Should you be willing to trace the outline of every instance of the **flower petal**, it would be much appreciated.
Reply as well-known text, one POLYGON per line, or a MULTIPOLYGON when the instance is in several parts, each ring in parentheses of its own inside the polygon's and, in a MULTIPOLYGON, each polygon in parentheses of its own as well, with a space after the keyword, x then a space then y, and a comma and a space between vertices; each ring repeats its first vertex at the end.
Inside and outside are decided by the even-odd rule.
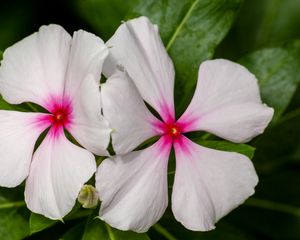
POLYGON ((146 149, 139 151, 135 151, 125 155, 117 155, 112 158, 104 160, 99 167, 96 176, 96 187, 98 191, 100 199, 102 202, 100 210, 100 218, 107 222, 114 227, 123 230, 132 230, 138 232, 145 232, 156 222, 161 218, 167 206, 168 202, 167 169, 167 164, 171 146, 171 143, 162 137, 157 143, 146 149))
POLYGON ((33 152, 36 141, 39 136, 48 126, 43 124, 39 124, 38 118, 46 114, 32 113, 26 113, 0 110, 0 182, 0 186, 9 187, 14 187, 20 184, 28 175, 33 152))
POLYGON ((42 26, 37 33, 32 34, 9 48, 4 53, 0 69, 0 92, 5 100, 12 104, 19 104, 23 102, 34 102, 46 108, 49 95, 56 96, 61 95, 63 91, 65 75, 68 62, 71 36, 61 27, 53 24, 48 26, 42 26))
POLYGON ((96 170, 96 165, 94 156, 89 152, 73 144, 62 134, 54 136, 50 131, 33 156, 33 161, 30 168, 30 172, 26 182, 25 193, 25 200, 29 209, 34 212, 41 214, 51 219, 61 219, 69 212, 70 212, 76 201, 79 192, 84 183, 90 179, 96 170))
POLYGON ((101 101, 99 88, 99 84, 103 62, 108 53, 107 47, 106 47, 101 39, 90 33, 81 30, 74 33, 71 50, 65 89, 65 97, 72 99, 73 107, 73 117, 72 126, 68 129, 70 132, 79 143, 88 150, 98 155, 107 155, 106 149, 109 143, 110 137, 110 128, 108 127, 108 123, 101 114, 101 101))
POLYGON ((174 73, 175 75, 173 64, 167 53, 165 48, 160 38, 157 26, 152 24, 146 17, 139 17, 141 18, 134 19, 122 24, 110 40, 106 43, 109 48, 110 46, 110 54, 104 66, 104 73, 107 77, 112 75, 117 65, 121 65, 124 66, 129 75, 133 80, 144 100, 148 102, 161 116, 165 120, 174 119, 174 104, 173 100, 174 80, 174 73))
POLYGON ((256 173, 252 163, 246 156, 232 152, 225 152, 202 147, 194 143, 185 137, 183 137, 178 141, 174 145, 176 157, 176 170, 172 196, 172 208, 175 218, 187 228, 191 230, 200 231, 207 231, 215 228, 214 224, 233 209, 244 202, 250 196, 254 193, 254 188, 258 181, 256 173))
POLYGON ((262 133, 272 118, 274 110, 261 103, 257 81, 254 75, 250 73, 247 69, 240 65, 226 60, 218 59, 220 60, 213 60, 202 63, 199 70, 197 87, 193 98, 188 108, 178 122, 185 126, 184 132, 199 130, 204 130, 231 141, 236 142, 246 142, 250 140, 254 137, 262 133))
POLYGON ((112 134, 112 142, 114 149, 117 154, 129 152, 146 140, 156 135, 153 129, 152 122, 155 122, 155 118, 147 108, 134 84, 126 73, 117 71, 107 80, 107 82, 101 86, 101 90, 103 106, 104 117, 107 118, 114 130, 112 134))

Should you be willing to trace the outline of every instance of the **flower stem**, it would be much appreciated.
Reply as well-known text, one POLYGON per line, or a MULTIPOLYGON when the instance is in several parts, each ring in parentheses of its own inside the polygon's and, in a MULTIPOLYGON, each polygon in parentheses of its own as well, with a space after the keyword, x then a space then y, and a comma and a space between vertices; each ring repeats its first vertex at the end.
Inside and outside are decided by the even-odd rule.
POLYGON ((296 216, 296 217, 300 217, 300 207, 291 206, 286 204, 277 203, 272 201, 254 198, 249 198, 245 203, 246 206, 255 207, 264 209, 274 211, 280 212, 296 216))
POLYGON ((105 223, 106 228, 109 236, 110 240, 116 240, 112 231, 111 227, 107 224, 105 223))
POLYGON ((0 210, 5 209, 12 208, 16 208, 25 206, 25 202, 23 201, 16 201, 16 202, 0 203, 0 210))
POLYGON ((153 228, 163 236, 167 239, 170 240, 176 240, 176 238, 163 227, 159 224, 158 223, 154 225, 153 228))

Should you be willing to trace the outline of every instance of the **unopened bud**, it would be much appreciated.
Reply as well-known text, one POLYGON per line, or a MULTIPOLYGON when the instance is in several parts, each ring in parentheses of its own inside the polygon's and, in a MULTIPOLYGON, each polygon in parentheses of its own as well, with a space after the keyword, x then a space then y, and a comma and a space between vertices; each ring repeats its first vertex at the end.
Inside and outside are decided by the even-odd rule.
POLYGON ((78 194, 78 199, 79 203, 81 203, 83 208, 93 208, 97 206, 98 202, 98 197, 96 191, 96 189, 91 185, 84 185, 81 189, 79 195, 78 194))

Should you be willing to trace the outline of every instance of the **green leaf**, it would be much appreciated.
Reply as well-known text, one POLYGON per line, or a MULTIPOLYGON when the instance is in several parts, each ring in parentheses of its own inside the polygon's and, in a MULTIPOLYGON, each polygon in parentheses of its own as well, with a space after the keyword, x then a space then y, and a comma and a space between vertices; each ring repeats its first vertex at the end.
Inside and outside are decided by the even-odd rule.
POLYGON ((248 55, 241 59, 240 63, 247 67, 251 72, 255 74, 258 79, 262 98, 270 106, 274 107, 275 111, 273 122, 277 122, 280 117, 290 102, 295 92, 300 81, 300 76, 299 72, 300 66, 300 40, 299 40, 282 47, 273 48, 260 50, 248 55))
POLYGON ((82 222, 76 225, 66 232, 59 240, 80 240, 82 239, 82 235, 84 231, 85 223, 85 221, 82 222))
POLYGON ((284 169, 264 175, 260 174, 260 181, 256 189, 255 198, 249 200, 241 207, 229 215, 228 221, 237 224, 241 227, 247 227, 250 231, 259 233, 259 235, 264 236, 264 239, 273 239, 277 240, 286 239, 300 239, 300 231, 299 227, 300 223, 300 192, 298 191, 300 182, 299 174, 299 170, 296 166, 284 169))
POLYGON ((3 52, 1 50, 0 52, 0 62, 2 60, 3 56, 3 52))
POLYGON ((33 213, 31 213, 29 222, 30 228, 30 233, 32 234, 43 230, 52 226, 58 222, 59 221, 52 220, 41 215, 33 213))
POLYGON ((258 171, 262 173, 269 173, 273 171, 277 171, 285 165, 291 164, 299 162, 300 158, 299 152, 300 146, 300 129, 299 125, 300 119, 300 109, 290 112, 280 119, 276 125, 274 125, 266 130, 265 133, 253 141, 253 145, 257 148, 256 153, 254 159, 253 159, 258 171))
POLYGON ((218 50, 221 50, 218 55, 226 58, 233 59, 239 58, 248 53, 266 47, 275 46, 284 42, 287 40, 299 38, 300 34, 299 21, 300 23, 300 13, 299 0, 245 0, 238 15, 234 26, 218 50))
POLYGON ((109 39, 116 29, 120 24, 130 7, 132 0, 128 0, 124 2, 123 0, 76 0, 74 3, 78 13, 82 18, 90 24, 93 29, 101 38, 106 40, 109 39))
POLYGON ((239 226, 226 221, 226 217, 222 219, 216 224, 216 228, 212 231, 204 232, 191 231, 187 229, 181 224, 175 220, 173 215, 169 209, 168 209, 166 213, 163 218, 159 221, 159 227, 162 228, 165 233, 166 231, 168 235, 162 234, 161 229, 157 229, 156 225, 150 229, 149 236, 150 234, 151 239, 158 239, 179 240, 183 239, 194 240, 214 240, 218 239, 231 240, 253 240, 258 238, 253 238, 252 234, 239 226), (160 237, 164 236, 165 238, 160 237))
POLYGON ((237 152, 241 154, 245 155, 251 159, 253 158, 255 152, 255 148, 246 144, 237 144, 225 141, 216 141, 197 139, 191 139, 195 142, 203 146, 214 149, 225 151, 233 152, 237 152))
POLYGON ((150 240, 148 236, 144 233, 143 234, 139 234, 129 231, 122 231, 112 228, 107 224, 100 220, 99 218, 91 217, 88 221, 85 227, 85 230, 83 235, 82 240, 96 240, 100 239, 119 240, 124 240, 128 239, 133 240, 150 240))
POLYGON ((203 61, 212 58, 215 49, 228 32, 232 24, 240 5, 241 0, 180 0, 171 0, 167 1, 163 0, 138 0, 132 12, 129 16, 134 17, 144 15, 150 18, 153 23, 158 24, 161 36, 164 43, 175 65, 176 72, 175 95, 175 99, 178 113, 183 111, 192 97, 196 82, 199 65, 203 61))
POLYGON ((25 202, 21 199, 23 199, 23 193, 24 189, 22 188, 8 189, 4 188, 0 188, 0 239, 11 240, 18 240, 23 238, 29 235, 29 230, 28 219, 29 215, 28 211, 25 207, 25 202))
POLYGON ((1 21, 0 22, 0 49, 4 49, 8 47, 31 33, 36 30, 37 24, 37 20, 36 16, 35 11, 37 4, 33 6, 28 2, 21 1, 15 4, 7 2, 1 5, 0 10, 1 21))

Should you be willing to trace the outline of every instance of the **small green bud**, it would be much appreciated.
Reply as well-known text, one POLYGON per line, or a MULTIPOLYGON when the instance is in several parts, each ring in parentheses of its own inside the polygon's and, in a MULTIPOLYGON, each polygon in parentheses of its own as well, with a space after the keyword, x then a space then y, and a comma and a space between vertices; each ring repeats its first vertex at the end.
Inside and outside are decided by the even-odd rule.
POLYGON ((79 193, 78 198, 79 203, 81 203, 83 208, 93 208, 97 206, 98 202, 98 198, 96 190, 92 185, 84 185, 81 189, 79 193))

